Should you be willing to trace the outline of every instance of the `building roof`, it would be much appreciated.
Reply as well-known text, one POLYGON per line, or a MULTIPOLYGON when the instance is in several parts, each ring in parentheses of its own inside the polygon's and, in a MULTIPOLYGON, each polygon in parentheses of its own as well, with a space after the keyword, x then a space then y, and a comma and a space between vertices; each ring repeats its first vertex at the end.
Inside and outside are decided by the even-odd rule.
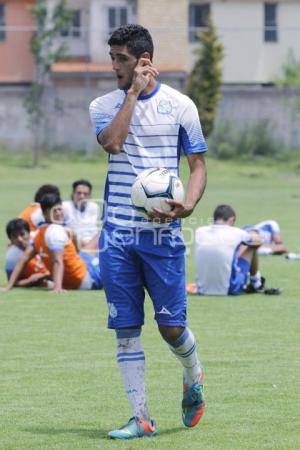
MULTIPOLYGON (((61 62, 53 64, 51 70, 53 74, 69 74, 95 73, 111 73, 112 69, 111 64, 102 64, 87 62, 80 62, 68 61, 66 62, 61 62)), ((162 65, 157 67, 159 72, 177 72, 175 73, 182 72, 186 72, 183 67, 167 65, 162 65)))

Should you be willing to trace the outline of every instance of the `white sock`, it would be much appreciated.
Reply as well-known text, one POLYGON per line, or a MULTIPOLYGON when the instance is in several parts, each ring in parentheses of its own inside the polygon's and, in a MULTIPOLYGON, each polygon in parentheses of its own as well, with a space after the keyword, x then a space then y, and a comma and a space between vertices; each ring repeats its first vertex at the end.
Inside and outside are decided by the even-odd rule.
POLYGON ((254 288, 256 288, 256 289, 260 287, 262 283, 261 276, 260 272, 258 271, 255 275, 251 275, 250 277, 250 281, 254 288))
POLYGON ((147 406, 145 388, 145 356, 141 344, 140 337, 141 329, 123 329, 121 330, 117 330, 117 362, 124 381, 126 392, 133 411, 133 415, 139 418, 149 420, 149 416, 147 406))
POLYGON ((186 328, 176 341, 172 342, 173 343, 168 342, 171 350, 175 355, 181 363, 184 368, 184 383, 191 385, 195 383, 199 383, 200 378, 200 385, 202 382, 202 367, 197 355, 196 348, 196 342, 192 331, 186 328))

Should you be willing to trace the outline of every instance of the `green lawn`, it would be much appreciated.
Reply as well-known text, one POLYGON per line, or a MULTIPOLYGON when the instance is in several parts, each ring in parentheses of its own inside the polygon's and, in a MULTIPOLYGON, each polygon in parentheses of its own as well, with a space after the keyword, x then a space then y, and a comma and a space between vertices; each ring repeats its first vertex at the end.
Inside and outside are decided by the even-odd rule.
MULTIPOLYGON (((83 449, 119 449, 198 450, 251 450, 272 449, 288 450, 300 448, 300 366, 299 362, 300 338, 300 292, 299 279, 300 261, 288 261, 281 257, 261 257, 261 269, 270 285, 284 287, 284 294, 275 297, 256 295, 233 298, 193 297, 189 298, 189 323, 197 338, 199 351, 205 366, 205 387, 207 410, 199 426, 188 431, 181 425, 181 369, 156 331, 150 300, 146 302, 146 322, 143 335, 147 364, 147 387, 151 414, 157 421, 160 434, 156 438, 125 442, 110 441, 105 437, 108 430, 127 421, 130 413, 115 360, 114 333, 106 329, 106 306, 103 292, 70 292, 59 297, 38 289, 16 289, 8 293, 0 293, 0 450, 83 449)), ((226 202, 235 207, 240 225, 270 218, 280 221, 285 244, 293 251, 300 251, 300 179, 297 164, 219 162, 208 160, 209 180, 205 196, 192 217, 184 222, 184 234, 192 249, 191 229, 208 222, 215 205, 226 202)), ((30 202, 36 188, 43 183, 50 182, 59 184, 64 198, 69 198, 71 181, 85 176, 93 182, 95 197, 100 198, 103 188, 106 166, 105 158, 68 162, 62 158, 57 162, 47 160, 42 168, 34 170, 21 166, 19 161, 2 158, 0 172, 1 211, 0 216, 1 269, 0 280, 4 284, 3 256, 7 242, 4 231, 5 224, 30 202)), ((190 281, 194 279, 193 254, 187 258, 187 274, 190 281)), ((186 180, 186 166, 181 177, 186 180)))

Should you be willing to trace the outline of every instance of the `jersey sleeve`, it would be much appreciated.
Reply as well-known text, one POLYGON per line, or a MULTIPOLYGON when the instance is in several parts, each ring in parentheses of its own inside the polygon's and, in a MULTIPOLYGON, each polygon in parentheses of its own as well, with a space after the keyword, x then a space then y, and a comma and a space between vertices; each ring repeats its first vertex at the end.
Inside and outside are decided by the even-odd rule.
POLYGON ((31 220, 34 226, 37 228, 41 227, 42 225, 46 223, 44 216, 42 212, 41 208, 39 208, 33 212, 31 216, 31 220))
POLYGON ((103 129, 109 126, 112 121, 114 117, 113 111, 108 100, 102 97, 100 97, 91 102, 89 109, 90 117, 91 121, 93 125, 97 136, 103 129))
POLYGON ((202 153, 207 151, 207 145, 204 138, 201 126, 197 109, 194 103, 189 99, 188 103, 184 110, 183 114, 181 116, 179 133, 180 143, 183 151, 185 155, 193 153, 202 153))
POLYGON ((23 251, 17 247, 13 245, 8 248, 8 249, 5 256, 5 270, 8 274, 12 273, 18 261, 22 255, 23 251))
POLYGON ((280 233, 280 227, 278 223, 279 222, 277 222, 273 220, 270 221, 270 222, 272 230, 272 234, 280 233))
POLYGON ((280 227, 278 223, 276 221, 272 220, 268 220, 260 223, 255 226, 259 232, 266 232, 271 234, 271 236, 272 236, 277 233, 280 233, 280 227))
POLYGON ((62 225, 60 225, 52 224, 47 230, 45 234, 45 240, 46 244, 50 251, 55 252, 62 252, 69 239, 68 235, 66 231, 62 225))

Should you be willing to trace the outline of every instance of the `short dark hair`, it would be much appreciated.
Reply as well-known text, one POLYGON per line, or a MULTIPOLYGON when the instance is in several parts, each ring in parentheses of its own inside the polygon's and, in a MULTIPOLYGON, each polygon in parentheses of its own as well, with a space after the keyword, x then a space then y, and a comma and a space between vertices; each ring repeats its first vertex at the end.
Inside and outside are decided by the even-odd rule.
POLYGON ((114 31, 108 41, 108 45, 113 46, 115 45, 120 46, 126 45, 129 52, 133 55, 138 59, 145 52, 149 52, 151 61, 152 61, 154 49, 153 42, 152 38, 148 30, 140 25, 136 24, 128 24, 121 27, 114 31))
POLYGON ((20 234, 20 232, 24 230, 28 232, 29 233, 30 232, 30 228, 28 222, 20 218, 16 218, 9 221, 6 226, 6 232, 9 239, 20 234))
POLYGON ((60 196, 52 193, 47 193, 49 194, 45 194, 41 199, 40 205, 42 210, 43 214, 48 210, 52 208, 58 204, 61 204, 62 202, 60 196))
POLYGON ((41 201, 41 199, 45 194, 52 193, 58 196, 60 196, 60 193, 59 188, 55 185, 49 184, 45 184, 41 186, 38 189, 35 194, 34 201, 40 203, 41 201))
POLYGON ((87 181, 89 180, 83 179, 81 179, 79 180, 74 181, 72 185, 73 193, 74 193, 76 189, 79 185, 83 185, 88 187, 90 190, 91 192, 93 187, 91 183, 91 182, 87 181))
POLYGON ((215 210, 213 215, 214 221, 220 220, 221 219, 225 221, 232 217, 236 218, 236 214, 233 208, 229 205, 219 205, 215 210))

